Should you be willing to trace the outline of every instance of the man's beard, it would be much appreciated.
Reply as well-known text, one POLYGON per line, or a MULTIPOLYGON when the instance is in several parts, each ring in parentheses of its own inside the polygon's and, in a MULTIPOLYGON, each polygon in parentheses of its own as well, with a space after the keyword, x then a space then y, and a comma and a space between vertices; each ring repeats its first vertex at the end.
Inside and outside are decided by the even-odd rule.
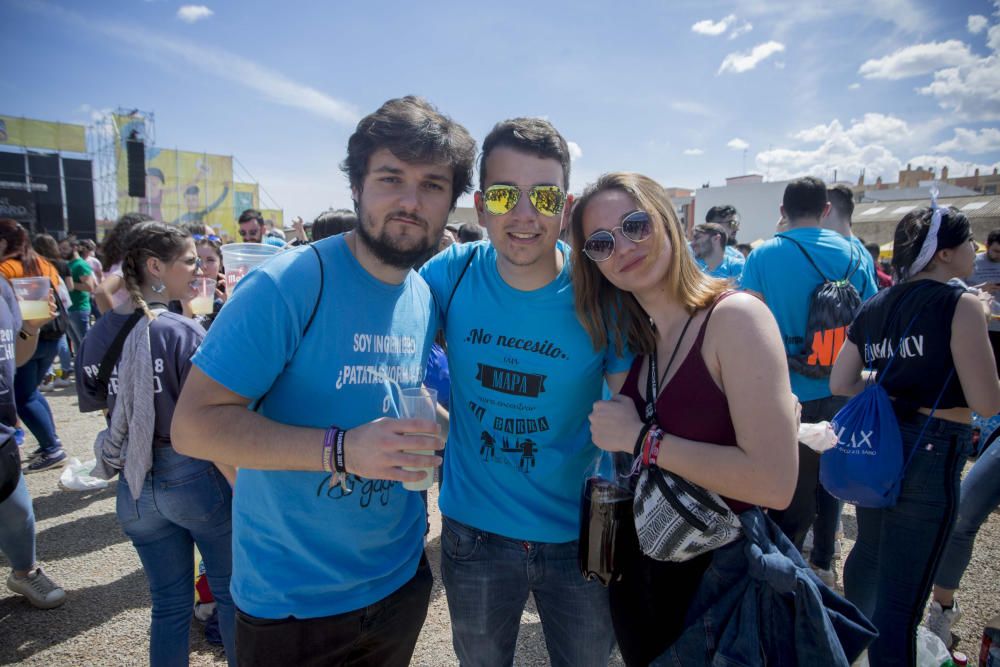
MULTIPOLYGON (((378 260, 384 264, 399 269, 409 269, 422 260, 426 258, 432 248, 436 248, 443 232, 443 225, 437 239, 432 239, 430 233, 430 226, 425 219, 419 219, 427 225, 428 235, 423 242, 409 248, 400 248, 388 234, 384 224, 381 234, 377 237, 371 234, 362 210, 356 230, 359 238, 378 260)), ((395 212, 385 217, 390 218, 401 213, 395 212)), ((405 213, 404 217, 413 218, 414 216, 405 213)))

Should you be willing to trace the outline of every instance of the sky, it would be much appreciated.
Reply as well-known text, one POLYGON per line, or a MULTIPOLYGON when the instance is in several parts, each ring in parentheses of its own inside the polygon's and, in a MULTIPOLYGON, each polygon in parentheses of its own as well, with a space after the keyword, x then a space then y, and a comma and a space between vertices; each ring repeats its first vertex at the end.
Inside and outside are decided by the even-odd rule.
POLYGON ((571 190, 578 192, 604 171, 639 171, 670 187, 696 188, 749 172, 773 181, 806 175, 856 182, 863 170, 866 182, 893 181, 906 164, 949 168, 952 177, 1000 166, 1000 0, 839 0, 830 4, 797 0, 635 0, 626 2, 511 0, 501 3, 443 2, 240 2, 213 0, 198 5, 162 0, 104 0, 100 2, 0 0, 8 65, 0 74, 0 114, 88 124, 117 106, 154 113, 156 146, 235 156, 266 193, 261 204, 310 219, 326 208, 350 205, 349 187, 338 167, 357 121, 387 99, 408 94, 422 95, 482 140, 496 121, 518 116, 544 116, 569 140, 573 157, 571 190))

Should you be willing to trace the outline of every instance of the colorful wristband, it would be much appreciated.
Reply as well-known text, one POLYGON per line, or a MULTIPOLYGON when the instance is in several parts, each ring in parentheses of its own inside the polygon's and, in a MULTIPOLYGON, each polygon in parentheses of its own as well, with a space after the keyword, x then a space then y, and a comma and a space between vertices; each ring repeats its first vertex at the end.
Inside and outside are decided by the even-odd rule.
POLYGON ((654 468, 657 464, 657 459, 664 435, 662 431, 658 429, 656 429, 652 444, 650 448, 649 459, 649 466, 654 468))
POLYGON ((332 465, 334 444, 339 430, 336 426, 330 426, 325 433, 321 458, 322 468, 324 472, 331 473, 334 471, 332 465))
POLYGON ((336 437, 334 449, 334 458, 333 467, 336 472, 341 473, 346 473, 344 446, 346 431, 338 430, 336 437))

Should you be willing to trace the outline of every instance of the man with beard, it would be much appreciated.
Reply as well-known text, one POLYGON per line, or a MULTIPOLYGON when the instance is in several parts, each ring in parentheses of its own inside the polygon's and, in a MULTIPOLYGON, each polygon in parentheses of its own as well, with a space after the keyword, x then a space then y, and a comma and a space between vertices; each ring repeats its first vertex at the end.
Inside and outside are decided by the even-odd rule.
POLYGON ((480 189, 474 197, 480 224, 488 230, 490 241, 457 244, 428 261, 421 270, 442 310, 451 384, 450 429, 439 504, 443 516, 441 569, 452 621, 454 648, 464 667, 512 664, 521 616, 530 592, 534 596, 552 666, 606 666, 614 643, 607 587, 581 576, 577 560, 581 495, 586 469, 600 454, 591 442, 588 416, 605 380, 617 392, 631 362, 614 354, 613 345, 597 351, 577 318, 570 275, 570 248, 558 238, 573 201, 568 194, 570 163, 568 143, 549 122, 535 118, 518 118, 498 123, 484 141, 479 167, 480 189))
POLYGON ((426 516, 420 494, 404 490, 400 482, 423 480, 426 473, 405 470, 440 465, 440 458, 411 452, 439 448, 439 426, 430 420, 398 419, 393 386, 420 387, 437 324, 430 289, 410 267, 437 243, 458 197, 469 189, 476 145, 468 132, 420 98, 408 97, 389 101, 358 123, 342 167, 348 176, 359 222, 355 231, 282 253, 245 277, 218 316, 197 355, 176 409, 172 431, 175 450, 239 469, 233 499, 233 566, 231 590, 238 609, 236 628, 237 661, 242 665, 352 664, 407 665, 426 614, 433 579, 423 550, 426 516))

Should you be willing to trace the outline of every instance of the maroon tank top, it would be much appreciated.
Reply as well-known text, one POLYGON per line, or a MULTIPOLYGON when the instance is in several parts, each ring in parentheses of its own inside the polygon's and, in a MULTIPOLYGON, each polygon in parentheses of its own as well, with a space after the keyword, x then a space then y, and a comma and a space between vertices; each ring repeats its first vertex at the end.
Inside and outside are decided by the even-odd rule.
MULTIPOLYGON (((711 306, 691 349, 672 378, 662 390, 656 402, 656 423, 667 433, 691 440, 725 446, 737 446, 735 430, 731 418, 727 398, 714 381, 702 357, 701 350, 706 330, 714 308, 720 301, 735 292, 729 291, 721 294, 711 306)), ((644 357, 638 356, 634 361, 620 393, 632 399, 640 419, 645 412, 645 400, 638 385, 638 378, 644 357)), ((747 510, 754 505, 722 496, 730 508, 736 513, 747 510)))

